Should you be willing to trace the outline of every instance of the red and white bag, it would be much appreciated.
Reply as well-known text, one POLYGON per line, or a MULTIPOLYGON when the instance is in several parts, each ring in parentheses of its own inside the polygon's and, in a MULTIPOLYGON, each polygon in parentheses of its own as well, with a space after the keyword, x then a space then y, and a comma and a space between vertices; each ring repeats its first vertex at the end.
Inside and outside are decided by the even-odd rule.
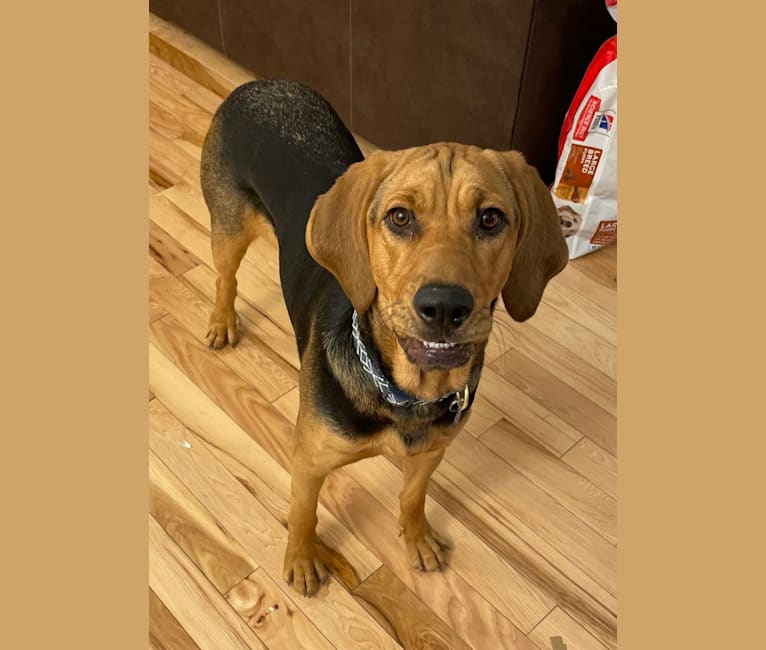
MULTIPOLYGON (((569 258, 573 259, 616 241, 617 237, 617 39, 614 35, 602 45, 588 68, 565 118, 560 137, 558 163, 552 190, 553 199, 560 215, 562 228, 569 250, 569 258)), ((606 0, 607 8, 616 21, 617 0, 606 0)))

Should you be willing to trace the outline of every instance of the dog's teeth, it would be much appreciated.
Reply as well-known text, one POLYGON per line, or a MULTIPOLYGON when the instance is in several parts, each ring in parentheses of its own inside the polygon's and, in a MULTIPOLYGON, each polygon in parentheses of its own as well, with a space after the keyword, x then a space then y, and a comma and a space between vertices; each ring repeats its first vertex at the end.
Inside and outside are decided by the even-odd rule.
POLYGON ((426 341, 422 341, 424 347, 431 349, 446 349, 455 347, 455 343, 443 342, 426 341))

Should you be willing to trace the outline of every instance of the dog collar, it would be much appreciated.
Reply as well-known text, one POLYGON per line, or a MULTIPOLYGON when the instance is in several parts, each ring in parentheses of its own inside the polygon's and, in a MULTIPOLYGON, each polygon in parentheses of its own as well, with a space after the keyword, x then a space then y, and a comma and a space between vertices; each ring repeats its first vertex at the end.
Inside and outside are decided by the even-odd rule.
POLYGON ((424 405, 445 403, 449 400, 449 409, 454 415, 453 426, 458 423, 464 411, 468 408, 470 395, 468 385, 458 392, 448 393, 434 400, 424 400, 416 398, 397 387, 391 382, 387 380, 376 361, 368 353, 359 333, 358 313, 354 310, 352 316, 352 338, 357 355, 363 368, 373 381, 384 400, 393 406, 402 407, 408 407, 424 405))

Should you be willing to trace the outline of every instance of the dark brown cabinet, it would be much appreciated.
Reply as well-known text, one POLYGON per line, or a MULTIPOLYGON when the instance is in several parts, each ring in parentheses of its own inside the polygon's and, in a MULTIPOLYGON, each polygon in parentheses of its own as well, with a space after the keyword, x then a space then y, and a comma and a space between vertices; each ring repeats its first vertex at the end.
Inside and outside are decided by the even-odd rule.
POLYGON ((333 105, 351 129, 382 148, 400 148, 444 140, 500 149, 519 148, 538 169, 546 182, 553 181, 558 135, 566 111, 585 70, 600 44, 617 31, 602 0, 416 0, 407 1, 347 0, 150 0, 150 9, 207 42, 260 77, 292 78, 317 88, 333 105))

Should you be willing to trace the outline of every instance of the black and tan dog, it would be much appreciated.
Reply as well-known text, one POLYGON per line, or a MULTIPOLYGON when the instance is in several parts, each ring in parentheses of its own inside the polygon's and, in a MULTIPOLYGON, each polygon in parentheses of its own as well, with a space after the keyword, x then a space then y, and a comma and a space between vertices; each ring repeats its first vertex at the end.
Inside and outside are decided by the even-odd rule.
POLYGON ((427 483, 452 439, 464 425, 477 388, 498 295, 517 322, 533 316, 548 280, 563 268, 568 258, 558 215, 544 183, 518 152, 494 152, 447 142, 399 151, 377 151, 364 160, 358 146, 330 105, 313 90, 294 82, 262 80, 246 84, 233 91, 216 113, 202 151, 202 189, 211 214, 212 246, 218 276, 216 301, 207 338, 213 348, 237 342, 236 271, 249 244, 265 226, 275 230, 278 239, 281 282, 301 358, 300 399, 292 465, 292 488, 284 577, 300 592, 311 596, 329 576, 318 555, 315 530, 318 494, 327 474, 338 467, 379 453, 400 456, 404 481, 399 522, 410 564, 425 571, 442 568, 444 541, 432 530, 423 513, 427 483))

